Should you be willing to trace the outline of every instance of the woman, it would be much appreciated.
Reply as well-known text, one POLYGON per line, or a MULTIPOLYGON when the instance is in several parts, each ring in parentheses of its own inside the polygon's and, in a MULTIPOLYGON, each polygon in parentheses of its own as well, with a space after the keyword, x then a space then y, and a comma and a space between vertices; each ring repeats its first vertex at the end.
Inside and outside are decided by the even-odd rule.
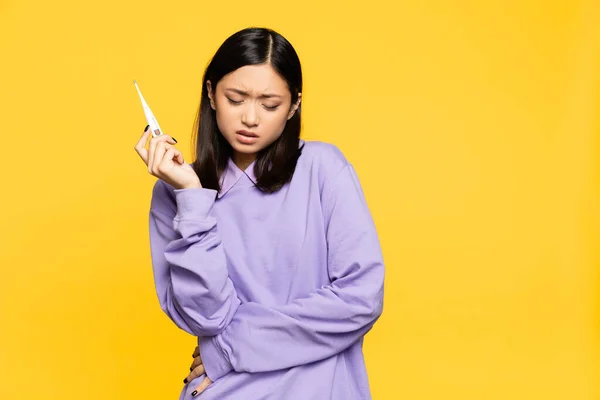
POLYGON ((363 338, 382 313, 384 269, 378 238, 355 171, 335 145, 300 140, 302 76, 300 62, 291 44, 278 33, 268 29, 251 28, 235 33, 221 45, 205 71, 196 129, 196 160, 187 165, 173 138, 164 134, 152 139, 146 149, 150 133, 147 127, 136 148, 151 174, 159 178, 154 186, 150 208, 150 241, 155 284, 161 307, 178 327, 199 338, 194 360, 180 398, 308 400, 313 399, 353 400, 371 398, 362 349, 363 338))

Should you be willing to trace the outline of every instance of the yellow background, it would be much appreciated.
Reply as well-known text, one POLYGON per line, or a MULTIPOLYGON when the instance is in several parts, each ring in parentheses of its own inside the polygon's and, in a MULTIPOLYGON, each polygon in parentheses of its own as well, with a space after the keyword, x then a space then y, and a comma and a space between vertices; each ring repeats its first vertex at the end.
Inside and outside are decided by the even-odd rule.
POLYGON ((374 399, 542 399, 586 400, 599 399, 599 174, 599 1, 302 1, 282 2, 216 1, 5 1, 0 2, 0 127, 3 139, 0 250, 0 399, 96 399, 176 399, 190 362, 195 340, 175 327, 160 310, 153 287, 148 242, 148 209, 153 181, 133 149, 146 123, 131 79, 135 78, 165 131, 177 138, 189 161, 191 129, 200 93, 202 73, 210 57, 227 36, 249 25, 272 27, 288 38, 298 51, 304 67, 303 138, 335 142, 357 168, 380 233, 387 268, 385 313, 366 340, 365 351, 374 399))

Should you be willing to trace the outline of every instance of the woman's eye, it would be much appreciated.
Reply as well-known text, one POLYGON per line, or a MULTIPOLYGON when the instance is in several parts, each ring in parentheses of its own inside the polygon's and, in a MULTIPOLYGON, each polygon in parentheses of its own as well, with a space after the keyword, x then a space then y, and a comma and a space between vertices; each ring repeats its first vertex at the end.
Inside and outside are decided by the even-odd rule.
MULTIPOLYGON (((230 104, 237 105, 239 105, 243 103, 243 100, 237 101, 234 100, 228 97, 227 98, 230 104)), ((279 105, 272 106, 268 106, 264 105, 264 106, 267 110, 272 111, 276 110, 279 106, 279 105)))
POLYGON ((235 101, 227 97, 228 100, 231 104, 238 105, 242 103, 242 101, 235 101))

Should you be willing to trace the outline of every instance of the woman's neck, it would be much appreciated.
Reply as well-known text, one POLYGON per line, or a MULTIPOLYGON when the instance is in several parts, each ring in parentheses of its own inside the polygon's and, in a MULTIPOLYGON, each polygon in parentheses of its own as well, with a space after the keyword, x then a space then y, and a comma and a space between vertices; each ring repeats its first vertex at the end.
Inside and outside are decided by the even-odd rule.
POLYGON ((256 154, 249 154, 234 152, 232 159, 235 164, 240 170, 245 171, 250 164, 256 159, 256 154))

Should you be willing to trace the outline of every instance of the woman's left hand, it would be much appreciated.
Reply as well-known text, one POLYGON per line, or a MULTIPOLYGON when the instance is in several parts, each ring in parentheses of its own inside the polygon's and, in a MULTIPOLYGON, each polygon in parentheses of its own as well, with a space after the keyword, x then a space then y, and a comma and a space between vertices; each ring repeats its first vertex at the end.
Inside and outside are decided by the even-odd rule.
MULTIPOLYGON (((194 359, 190 368, 190 373, 184 380, 184 384, 190 382, 194 379, 206 373, 200 356, 199 347, 197 346, 192 356, 194 359)), ((200 384, 192 393, 194 397, 198 395, 204 391, 209 385, 213 383, 206 375, 204 379, 200 384)))

